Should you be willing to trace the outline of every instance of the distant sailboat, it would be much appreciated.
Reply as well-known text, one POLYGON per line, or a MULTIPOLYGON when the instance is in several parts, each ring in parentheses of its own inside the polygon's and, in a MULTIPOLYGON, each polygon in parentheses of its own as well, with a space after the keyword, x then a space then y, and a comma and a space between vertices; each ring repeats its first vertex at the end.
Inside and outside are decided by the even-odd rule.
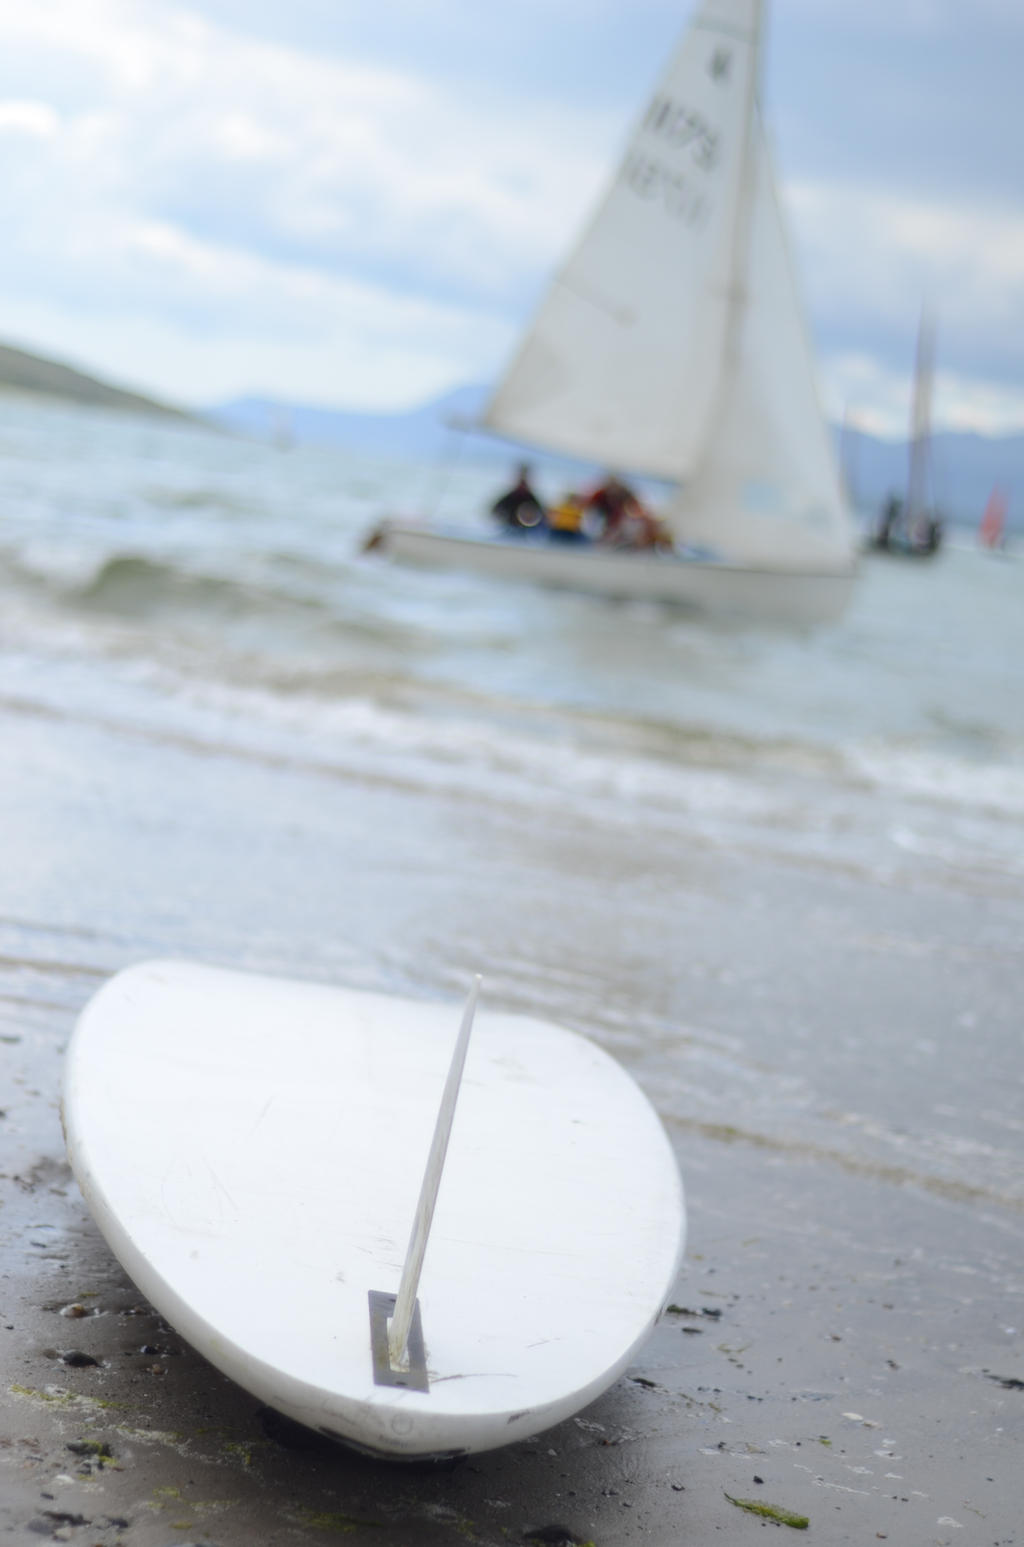
POLYGON ((654 597, 751 614, 826 620, 846 606, 856 572, 854 536, 817 390, 814 367, 758 104, 762 44, 762 0, 705 0, 635 127, 616 175, 546 296, 484 412, 481 428, 513 441, 678 486, 663 514, 676 544, 671 554, 625 553, 592 544, 567 547, 540 539, 477 537, 404 522, 387 522, 378 533, 380 544, 397 559, 559 584, 616 595, 654 597))
POLYGON ((906 497, 902 502, 897 496, 889 496, 872 544, 875 549, 915 557, 924 557, 936 554, 942 542, 942 523, 935 509, 931 452, 931 406, 934 371, 935 323, 930 313, 924 309, 920 321, 915 359, 914 388, 911 411, 906 497))
POLYGON ((1004 550, 1006 543, 1005 525, 1008 508, 1008 498, 1006 492, 997 485, 992 491, 986 505, 978 530, 978 541, 980 546, 990 550, 1004 550))

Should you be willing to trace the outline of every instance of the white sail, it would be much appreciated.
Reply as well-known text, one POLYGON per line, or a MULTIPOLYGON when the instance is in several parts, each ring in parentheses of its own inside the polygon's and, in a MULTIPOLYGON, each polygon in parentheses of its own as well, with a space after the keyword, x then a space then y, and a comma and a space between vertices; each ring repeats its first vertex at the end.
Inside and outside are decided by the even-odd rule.
POLYGON ((769 155, 760 122, 751 124, 749 238, 719 398, 708 439, 693 477, 676 497, 666 516, 679 540, 711 547, 723 560, 789 572, 853 567, 854 537, 841 488, 835 456, 817 392, 815 366, 780 211, 769 155))
POLYGON ((523 343, 487 409, 483 423, 504 436, 627 471, 673 480, 688 477, 707 437, 719 390, 729 318, 744 160, 757 65, 760 0, 705 0, 633 133, 617 175, 571 257, 553 283, 523 343))

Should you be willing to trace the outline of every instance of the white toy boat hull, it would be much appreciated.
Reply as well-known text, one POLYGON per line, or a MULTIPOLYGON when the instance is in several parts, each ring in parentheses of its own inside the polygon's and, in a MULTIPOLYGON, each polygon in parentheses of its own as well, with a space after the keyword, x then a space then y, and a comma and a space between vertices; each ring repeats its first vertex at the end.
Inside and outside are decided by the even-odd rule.
POLYGON ((575 1413, 611 1384, 630 1362, 664 1307, 680 1262, 686 1218, 677 1166, 660 1122, 633 1080, 607 1055, 580 1035, 524 1017, 481 1011, 471 1043, 419 1291, 426 1390, 375 1380, 368 1298, 395 1294, 457 1020, 453 1008, 171 962, 153 962, 119 974, 85 1008, 68 1052, 63 1112, 69 1157, 83 1194, 108 1243, 139 1288, 189 1343, 258 1399, 303 1424, 378 1455, 411 1458, 484 1450, 527 1437, 575 1413))

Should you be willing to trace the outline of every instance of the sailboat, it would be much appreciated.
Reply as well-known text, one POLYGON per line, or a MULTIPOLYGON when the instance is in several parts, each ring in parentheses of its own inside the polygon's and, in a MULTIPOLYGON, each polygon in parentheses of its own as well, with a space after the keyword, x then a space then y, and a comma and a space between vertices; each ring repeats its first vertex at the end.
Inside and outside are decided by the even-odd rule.
POLYGON ((926 308, 922 313, 918 331, 911 416, 906 497, 901 501, 897 495, 889 495, 869 545, 873 550, 912 557, 929 557, 938 552, 942 541, 942 523, 935 509, 932 493, 931 436, 931 405, 934 370, 935 330, 934 320, 926 308))
POLYGON ((479 428, 511 441, 674 486, 662 518, 673 536, 671 552, 625 552, 601 546, 482 535, 397 520, 381 524, 373 544, 406 562, 469 569, 624 597, 652 598, 758 617, 814 622, 837 617, 849 599, 856 572, 856 544, 816 386, 814 364, 759 108, 763 24, 761 0, 704 0, 635 126, 610 185, 551 286, 484 412, 479 428))
POLYGON ((997 484, 993 489, 986 504, 978 529, 978 545, 990 551, 1005 552, 1006 544, 1006 520, 1008 508, 1008 497, 1005 490, 997 484))

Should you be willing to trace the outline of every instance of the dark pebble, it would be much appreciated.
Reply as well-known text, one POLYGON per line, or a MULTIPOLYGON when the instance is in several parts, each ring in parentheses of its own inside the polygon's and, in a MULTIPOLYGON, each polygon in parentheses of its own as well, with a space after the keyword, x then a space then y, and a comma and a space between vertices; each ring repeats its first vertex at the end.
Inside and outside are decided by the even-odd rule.
POLYGON ((1019 1390, 1024 1391, 1024 1380, 1016 1377, 1001 1376, 985 1371, 984 1373, 992 1380, 1007 1390, 1019 1390))
POLYGON ((87 1456, 105 1459, 113 1459, 113 1453, 108 1444, 104 1442, 90 1441, 67 1442, 66 1449, 75 1454, 81 1456, 87 1456))

